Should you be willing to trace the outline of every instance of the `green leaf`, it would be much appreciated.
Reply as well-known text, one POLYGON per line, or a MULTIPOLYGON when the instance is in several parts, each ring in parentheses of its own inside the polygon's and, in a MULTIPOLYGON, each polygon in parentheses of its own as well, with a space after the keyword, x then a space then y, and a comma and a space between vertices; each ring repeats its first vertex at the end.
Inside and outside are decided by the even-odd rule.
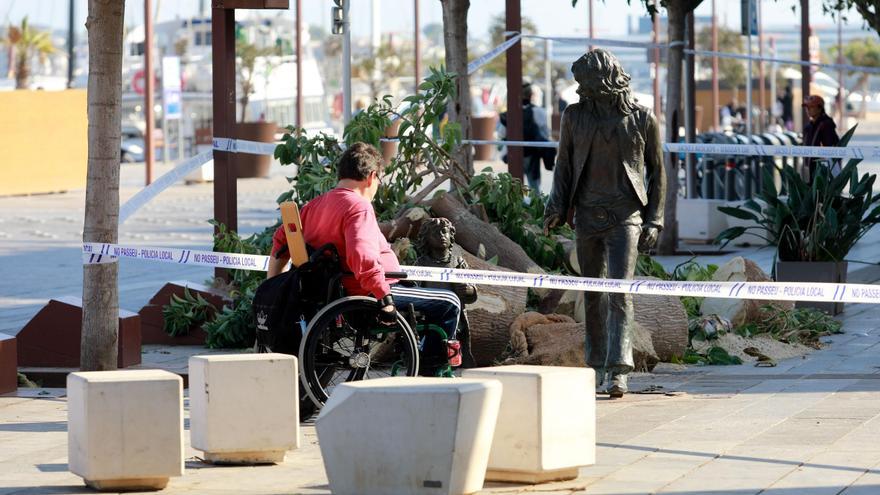
POLYGON ((718 209, 721 212, 733 217, 738 218, 744 220, 750 220, 757 221, 758 219, 756 214, 745 210, 739 207, 731 207, 719 206, 718 209))

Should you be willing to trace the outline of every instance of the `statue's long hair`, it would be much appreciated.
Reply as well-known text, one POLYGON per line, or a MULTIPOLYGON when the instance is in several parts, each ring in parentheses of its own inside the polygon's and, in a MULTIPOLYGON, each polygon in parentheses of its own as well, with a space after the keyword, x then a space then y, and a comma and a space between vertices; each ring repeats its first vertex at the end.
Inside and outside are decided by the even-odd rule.
POLYGON ((451 239, 454 243, 456 230, 451 221, 443 217, 438 218, 431 218, 426 220, 421 224, 418 235, 415 247, 420 256, 427 256, 429 252, 427 245, 429 236, 445 227, 449 227, 451 239))
POLYGON ((634 112, 637 107, 630 88, 630 75, 625 72, 618 59, 612 53, 600 48, 594 48, 575 61, 571 68, 574 77, 579 83, 578 93, 582 102, 596 104, 593 97, 588 97, 584 85, 599 86, 591 88, 594 94, 598 93, 598 99, 606 101, 624 115, 628 115, 634 112))

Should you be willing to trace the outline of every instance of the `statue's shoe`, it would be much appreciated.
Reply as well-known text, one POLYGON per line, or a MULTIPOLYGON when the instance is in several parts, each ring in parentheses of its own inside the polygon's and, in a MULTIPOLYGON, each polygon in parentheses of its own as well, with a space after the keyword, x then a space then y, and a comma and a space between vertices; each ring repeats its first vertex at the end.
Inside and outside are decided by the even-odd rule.
POLYGON ((628 376, 625 374, 613 374, 611 378, 611 382, 608 391, 609 394, 612 399, 617 398, 622 398, 624 394, 628 392, 627 380, 628 376))
POLYGON ((604 368, 596 367, 598 368, 593 368, 595 373, 596 393, 606 393, 606 387, 607 373, 604 368))

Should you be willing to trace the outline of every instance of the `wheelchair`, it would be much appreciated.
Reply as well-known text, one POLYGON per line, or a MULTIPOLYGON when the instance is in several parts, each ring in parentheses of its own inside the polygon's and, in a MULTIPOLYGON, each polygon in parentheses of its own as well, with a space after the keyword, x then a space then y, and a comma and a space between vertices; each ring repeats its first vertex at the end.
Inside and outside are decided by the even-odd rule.
MULTIPOLYGON (((300 403, 301 417, 305 418, 324 405, 335 387, 342 383, 377 378, 397 376, 452 376, 452 367, 461 365, 461 353, 456 340, 450 340, 442 328, 428 321, 411 307, 398 310, 396 324, 391 326, 380 323, 378 302, 375 298, 364 296, 346 296, 342 287, 342 277, 352 275, 341 271, 336 249, 329 245, 312 253, 309 262, 324 269, 314 271, 312 277, 301 284, 301 290, 311 292, 304 299, 312 306, 303 311, 313 315, 307 323, 301 322, 305 327, 290 330, 302 332, 298 355, 300 370, 300 403)), ((407 274, 388 272, 386 278, 405 280, 407 274)))

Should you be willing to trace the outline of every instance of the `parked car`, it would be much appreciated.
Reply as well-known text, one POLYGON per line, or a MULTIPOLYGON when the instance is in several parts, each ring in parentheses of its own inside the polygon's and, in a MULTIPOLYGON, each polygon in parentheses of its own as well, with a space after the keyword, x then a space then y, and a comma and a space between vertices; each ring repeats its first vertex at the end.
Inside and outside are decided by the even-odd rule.
POLYGON ((145 150, 143 133, 137 127, 129 126, 122 127, 121 138, 120 163, 130 163, 143 162, 145 159, 145 150))

